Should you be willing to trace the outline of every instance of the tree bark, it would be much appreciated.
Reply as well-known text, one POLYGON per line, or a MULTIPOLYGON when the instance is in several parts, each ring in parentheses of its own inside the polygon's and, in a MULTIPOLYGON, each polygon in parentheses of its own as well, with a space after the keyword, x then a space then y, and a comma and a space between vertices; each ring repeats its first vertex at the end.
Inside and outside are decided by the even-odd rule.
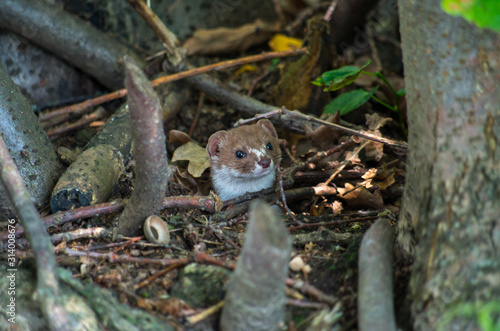
MULTIPOLYGON (((480 321, 478 317, 488 304, 500 300, 500 260, 498 256, 500 243, 500 107, 500 36, 490 31, 478 29, 464 20, 444 13, 436 1, 400 0, 399 5, 403 55, 408 106, 409 138, 408 173, 399 226, 399 243, 405 253, 414 258, 410 287, 415 330, 453 329, 458 330, 478 329, 480 321), (468 308, 471 314, 464 313, 468 308)), ((500 314, 497 308, 492 317, 494 322, 500 314)))
MULTIPOLYGON (((28 101, 11 79, 2 66, 0 66, 0 135, 4 141, 21 175, 35 205, 39 208, 43 207, 48 200, 55 181, 61 172, 62 168, 55 151, 48 137, 41 126, 28 101)), ((0 216, 14 216, 14 209, 8 198, 7 194, 2 185, 0 185, 0 216)))

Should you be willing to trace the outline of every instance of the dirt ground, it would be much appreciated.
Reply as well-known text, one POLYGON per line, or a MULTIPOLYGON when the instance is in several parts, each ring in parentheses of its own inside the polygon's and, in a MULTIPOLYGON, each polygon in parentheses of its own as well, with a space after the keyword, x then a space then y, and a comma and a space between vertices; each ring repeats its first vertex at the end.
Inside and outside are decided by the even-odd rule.
MULTIPOLYGON (((357 330, 357 285, 358 251, 363 234, 380 215, 388 217, 394 225, 398 217, 405 176, 405 157, 389 146, 306 121, 302 133, 297 132, 275 117, 274 121, 282 148, 281 170, 285 178, 293 178, 283 189, 298 191, 295 197, 287 202, 289 210, 282 208, 285 223, 293 239, 292 258, 300 267, 291 267, 288 276, 286 323, 283 329, 306 330, 321 312, 334 312, 334 330, 357 330), (311 195, 310 188, 328 186, 328 194, 311 195), (313 286, 314 291, 307 291, 290 285, 303 283, 313 286), (325 158, 317 158, 321 152, 338 149, 325 158)), ((150 243, 144 236, 112 240, 110 236, 89 235, 66 239, 63 234, 85 229, 101 228, 112 229, 118 214, 96 215, 49 228, 49 235, 64 238, 54 241, 59 265, 71 271, 74 277, 111 290, 121 302, 148 311, 180 329, 193 330, 218 330, 219 309, 205 315, 199 314, 223 301, 228 281, 243 244, 247 220, 246 213, 228 216, 222 212, 237 206, 231 205, 216 213, 204 211, 200 208, 173 207, 163 209, 158 216, 168 225, 171 241, 166 245, 150 243), (65 254, 67 248, 75 251, 96 253, 95 257, 65 254), (121 256, 121 261, 117 262, 105 257, 110 254, 121 256), (164 260, 165 265, 152 261, 164 260)), ((392 27, 397 18, 392 17, 386 25, 380 24, 382 4, 370 12, 366 21, 380 23, 370 36, 366 47, 343 50, 329 42, 335 38, 327 27, 319 28, 318 17, 325 15, 328 5, 299 7, 284 15, 279 31, 274 31, 267 39, 242 51, 236 50, 226 53, 216 49, 212 55, 194 54, 189 59, 197 66, 270 51, 269 40, 278 32, 289 31, 288 36, 296 38, 309 48, 309 54, 271 60, 209 73, 234 91, 271 104, 298 110, 347 127, 404 142, 406 132, 404 96, 396 97, 394 93, 404 88, 400 54, 392 27), (383 78, 362 74, 351 84, 329 92, 310 83, 327 71, 347 66, 360 67, 368 61, 372 61, 364 70, 372 73, 381 72, 383 78), (357 89, 371 90, 379 86, 373 98, 341 117, 337 114, 323 114, 324 107, 338 96, 357 89), (392 109, 385 108, 382 103, 392 105, 392 109)), ((230 128, 244 116, 236 110, 183 82, 182 87, 189 96, 179 106, 177 113, 164 124, 169 159, 184 145, 177 137, 179 131, 189 135, 191 140, 203 150, 212 133, 230 128)), ((201 169, 201 175, 194 175, 189 166, 202 156, 197 155, 171 164, 177 172, 170 178, 168 197, 208 195, 211 188, 210 169, 201 169)), ((115 100, 104 104, 103 117, 75 129, 52 137, 54 147, 66 147, 77 155, 123 101, 115 100)), ((399 327, 407 328, 408 316, 405 307, 408 266, 394 265, 395 300, 399 327)), ((129 198, 134 186, 135 161, 132 157, 108 201, 129 198)), ((149 62, 161 76, 163 55, 158 55, 149 62)), ((214 36, 229 44, 231 39, 221 33, 214 36)), ((270 198, 283 207, 277 194, 270 198)), ((49 208, 42 210, 42 216, 51 215, 49 208)), ((72 122, 64 122, 57 127, 69 126, 72 122)), ((49 112, 58 107, 43 110, 49 112)))

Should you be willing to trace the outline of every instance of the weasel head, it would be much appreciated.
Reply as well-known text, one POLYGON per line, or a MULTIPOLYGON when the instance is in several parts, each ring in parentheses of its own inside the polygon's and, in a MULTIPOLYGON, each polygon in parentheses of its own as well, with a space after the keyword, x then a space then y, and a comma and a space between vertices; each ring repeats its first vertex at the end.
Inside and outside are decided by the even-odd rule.
POLYGON ((254 192, 271 187, 275 180, 276 169, 281 159, 281 152, 276 131, 272 123, 268 120, 260 120, 256 124, 238 127, 225 131, 218 131, 210 137, 206 148, 210 158, 212 183, 216 192, 222 200, 228 200, 249 192, 254 192))

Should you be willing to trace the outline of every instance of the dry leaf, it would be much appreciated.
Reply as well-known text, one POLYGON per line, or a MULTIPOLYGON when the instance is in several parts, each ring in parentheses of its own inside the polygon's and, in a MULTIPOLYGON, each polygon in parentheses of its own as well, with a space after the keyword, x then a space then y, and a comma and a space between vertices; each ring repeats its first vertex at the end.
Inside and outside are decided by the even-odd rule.
POLYGON ((250 47, 261 44, 269 40, 275 33, 279 31, 280 27, 280 23, 267 23, 257 19, 256 21, 236 28, 230 28, 224 27, 208 30, 199 29, 194 32, 193 36, 186 41, 183 46, 187 51, 187 55, 204 55, 225 54, 239 52, 244 52, 250 47))
MULTIPOLYGON (((369 132, 378 136, 381 136, 379 129, 393 119, 386 117, 382 117, 376 113, 372 114, 374 115, 366 114, 366 123, 369 129, 368 132, 369 132)), ((367 160, 373 160, 380 161, 383 156, 383 143, 371 141, 365 146, 365 151, 367 160)))
POLYGON ((377 169, 375 168, 370 168, 365 174, 361 176, 362 178, 366 180, 367 179, 374 179, 377 174, 377 169))
POLYGON ((277 34, 269 41, 269 45, 273 51, 283 51, 297 49, 301 47, 303 42, 299 39, 291 37, 286 36, 282 34, 277 34))
POLYGON ((200 146, 192 142, 188 142, 175 150, 172 158, 172 162, 181 160, 185 160, 189 161, 188 171, 193 177, 198 178, 202 175, 204 171, 210 167, 210 162, 206 150, 200 146))
MULTIPOLYGON (((335 142, 342 136, 341 132, 330 127, 325 125, 322 125, 313 130, 306 123, 305 127, 306 137, 311 140, 315 147, 319 150, 326 150, 332 148, 335 142)), ((326 120, 327 122, 336 124, 340 124, 340 113, 338 112, 329 116, 326 120)))
POLYGON ((238 76, 245 72, 253 72, 257 70, 257 66, 248 64, 241 66, 235 73, 236 76, 238 76))
POLYGON ((318 18, 313 18, 308 21, 308 35, 304 41, 309 45, 308 50, 308 54, 304 54, 299 58, 292 62, 287 62, 283 70, 280 81, 271 89, 270 96, 274 104, 287 107, 289 109, 296 109, 301 110, 308 109, 308 106, 314 107, 316 103, 324 100, 321 98, 329 98, 327 94, 309 82, 316 79, 324 70, 323 62, 320 60, 322 51, 323 39, 323 33, 327 30, 328 26, 324 21, 318 18))
POLYGON ((312 252, 316 246, 316 244, 312 242, 308 242, 310 243, 305 244, 304 250, 309 253, 310 252, 312 252))
POLYGON ((376 186, 381 190, 384 190, 388 188, 390 186, 395 183, 394 173, 391 174, 383 180, 381 181, 372 181, 371 185, 376 186))
POLYGON ((365 146, 366 159, 369 160, 374 160, 379 161, 382 159, 383 155, 383 143, 373 141, 371 142, 365 146))
POLYGON ((366 123, 370 132, 380 135, 380 132, 377 130, 379 129, 387 123, 387 122, 392 121, 392 119, 388 117, 382 117, 377 113, 371 114, 373 115, 367 114, 365 115, 366 119, 366 123))
POLYGON ((169 133, 169 142, 177 144, 185 144, 191 141, 191 137, 187 134, 181 131, 177 130, 170 130, 169 133))
POLYGON ((384 209, 385 207, 380 191, 377 189, 373 194, 364 187, 359 187, 355 189, 353 185, 346 183, 344 188, 338 188, 339 193, 340 193, 339 197, 345 200, 348 206, 352 208, 363 209, 384 209))
POLYGON ((380 190, 385 190, 390 186, 395 183, 395 168, 388 170, 385 165, 384 165, 380 171, 374 168, 369 169, 362 177, 366 181, 363 182, 363 186, 368 189, 376 186, 380 190))

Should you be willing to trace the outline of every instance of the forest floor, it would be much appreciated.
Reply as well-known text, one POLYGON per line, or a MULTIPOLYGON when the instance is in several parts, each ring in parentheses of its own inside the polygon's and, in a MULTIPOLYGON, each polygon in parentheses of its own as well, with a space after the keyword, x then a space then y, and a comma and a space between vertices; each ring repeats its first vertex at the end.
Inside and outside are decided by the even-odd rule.
MULTIPOLYGON (((283 189, 288 190, 327 186, 331 188, 328 194, 311 195, 305 190, 287 203, 294 218, 284 209, 284 221, 293 239, 292 260, 288 277, 295 285, 304 282, 314 287, 318 292, 305 292, 298 288, 288 287, 285 330, 306 330, 321 311, 335 312, 336 329, 357 330, 357 315, 358 251, 363 234, 380 215, 386 216, 394 227, 397 221, 405 179, 405 157, 384 144, 305 121, 305 134, 298 134, 277 119, 275 123, 282 147, 281 171, 285 176, 296 164, 304 164, 293 176, 293 182, 283 189), (324 158, 313 158, 320 153, 336 148, 343 143, 347 146, 324 158)), ((196 209, 178 207, 165 209, 157 216, 168 224, 171 241, 166 245, 150 243, 144 236, 113 241, 108 237, 90 236, 54 242, 59 265, 71 271, 74 277, 111 290, 121 302, 147 311, 182 329, 193 330, 216 330, 220 309, 201 317, 200 313, 222 301, 233 264, 238 261, 247 223, 246 215, 235 215, 230 219, 221 219, 215 214, 196 209), (75 251, 98 253, 93 256, 72 256, 67 254, 67 248, 75 251), (119 263, 105 257, 110 254, 122 257, 119 263), (155 259, 167 261, 168 266, 150 262, 155 259), (193 256, 204 252, 195 263, 193 256)), ((400 52, 377 51, 378 44, 352 56, 338 55, 331 44, 315 50, 317 57, 298 56, 263 62, 210 73, 235 91, 269 103, 303 111, 352 129, 401 141, 405 141, 405 111, 404 98, 396 98, 393 92, 404 87, 401 69, 383 66, 401 56, 400 52), (349 65, 360 67, 370 59, 372 63, 363 70, 371 73, 382 72, 384 79, 363 74, 353 83, 333 92, 324 92, 323 88, 310 83, 326 71, 349 65), (370 91, 376 86, 380 86, 373 96, 382 102, 396 107, 397 111, 383 106, 373 98, 341 117, 336 113, 323 114, 324 107, 334 98, 357 89, 370 91), (291 102, 283 99, 284 90, 291 102)), ((178 137, 182 131, 203 150, 212 133, 230 128, 243 117, 237 111, 188 86, 190 97, 180 107, 176 115, 164 124, 169 159, 184 145, 178 137)), ((210 190, 209 169, 201 169, 201 175, 189 167, 190 162, 196 163, 199 154, 174 163, 176 172, 169 182, 169 196, 206 196, 210 190)), ((115 101, 104 104, 106 116, 86 126, 53 137, 54 147, 65 147, 77 154, 120 103, 115 101)), ((55 236, 84 229, 101 228, 111 229, 117 215, 97 215, 48 229, 50 235, 55 236)), ((394 265, 395 302, 400 325, 404 326, 407 316, 401 311, 406 294, 407 266, 394 265)), ((134 162, 132 158, 109 201, 129 198, 134 186, 134 162)), ((292 36, 313 46, 316 38, 328 39, 328 32, 315 33, 305 30, 292 36)), ((197 65, 233 59, 232 54, 197 58, 197 65)), ((245 54, 256 54, 269 50, 267 45, 249 48, 245 54)), ((50 211, 44 209, 42 216, 51 215, 50 211)), ((303 21, 303 27, 311 18, 312 14, 303 21)))

